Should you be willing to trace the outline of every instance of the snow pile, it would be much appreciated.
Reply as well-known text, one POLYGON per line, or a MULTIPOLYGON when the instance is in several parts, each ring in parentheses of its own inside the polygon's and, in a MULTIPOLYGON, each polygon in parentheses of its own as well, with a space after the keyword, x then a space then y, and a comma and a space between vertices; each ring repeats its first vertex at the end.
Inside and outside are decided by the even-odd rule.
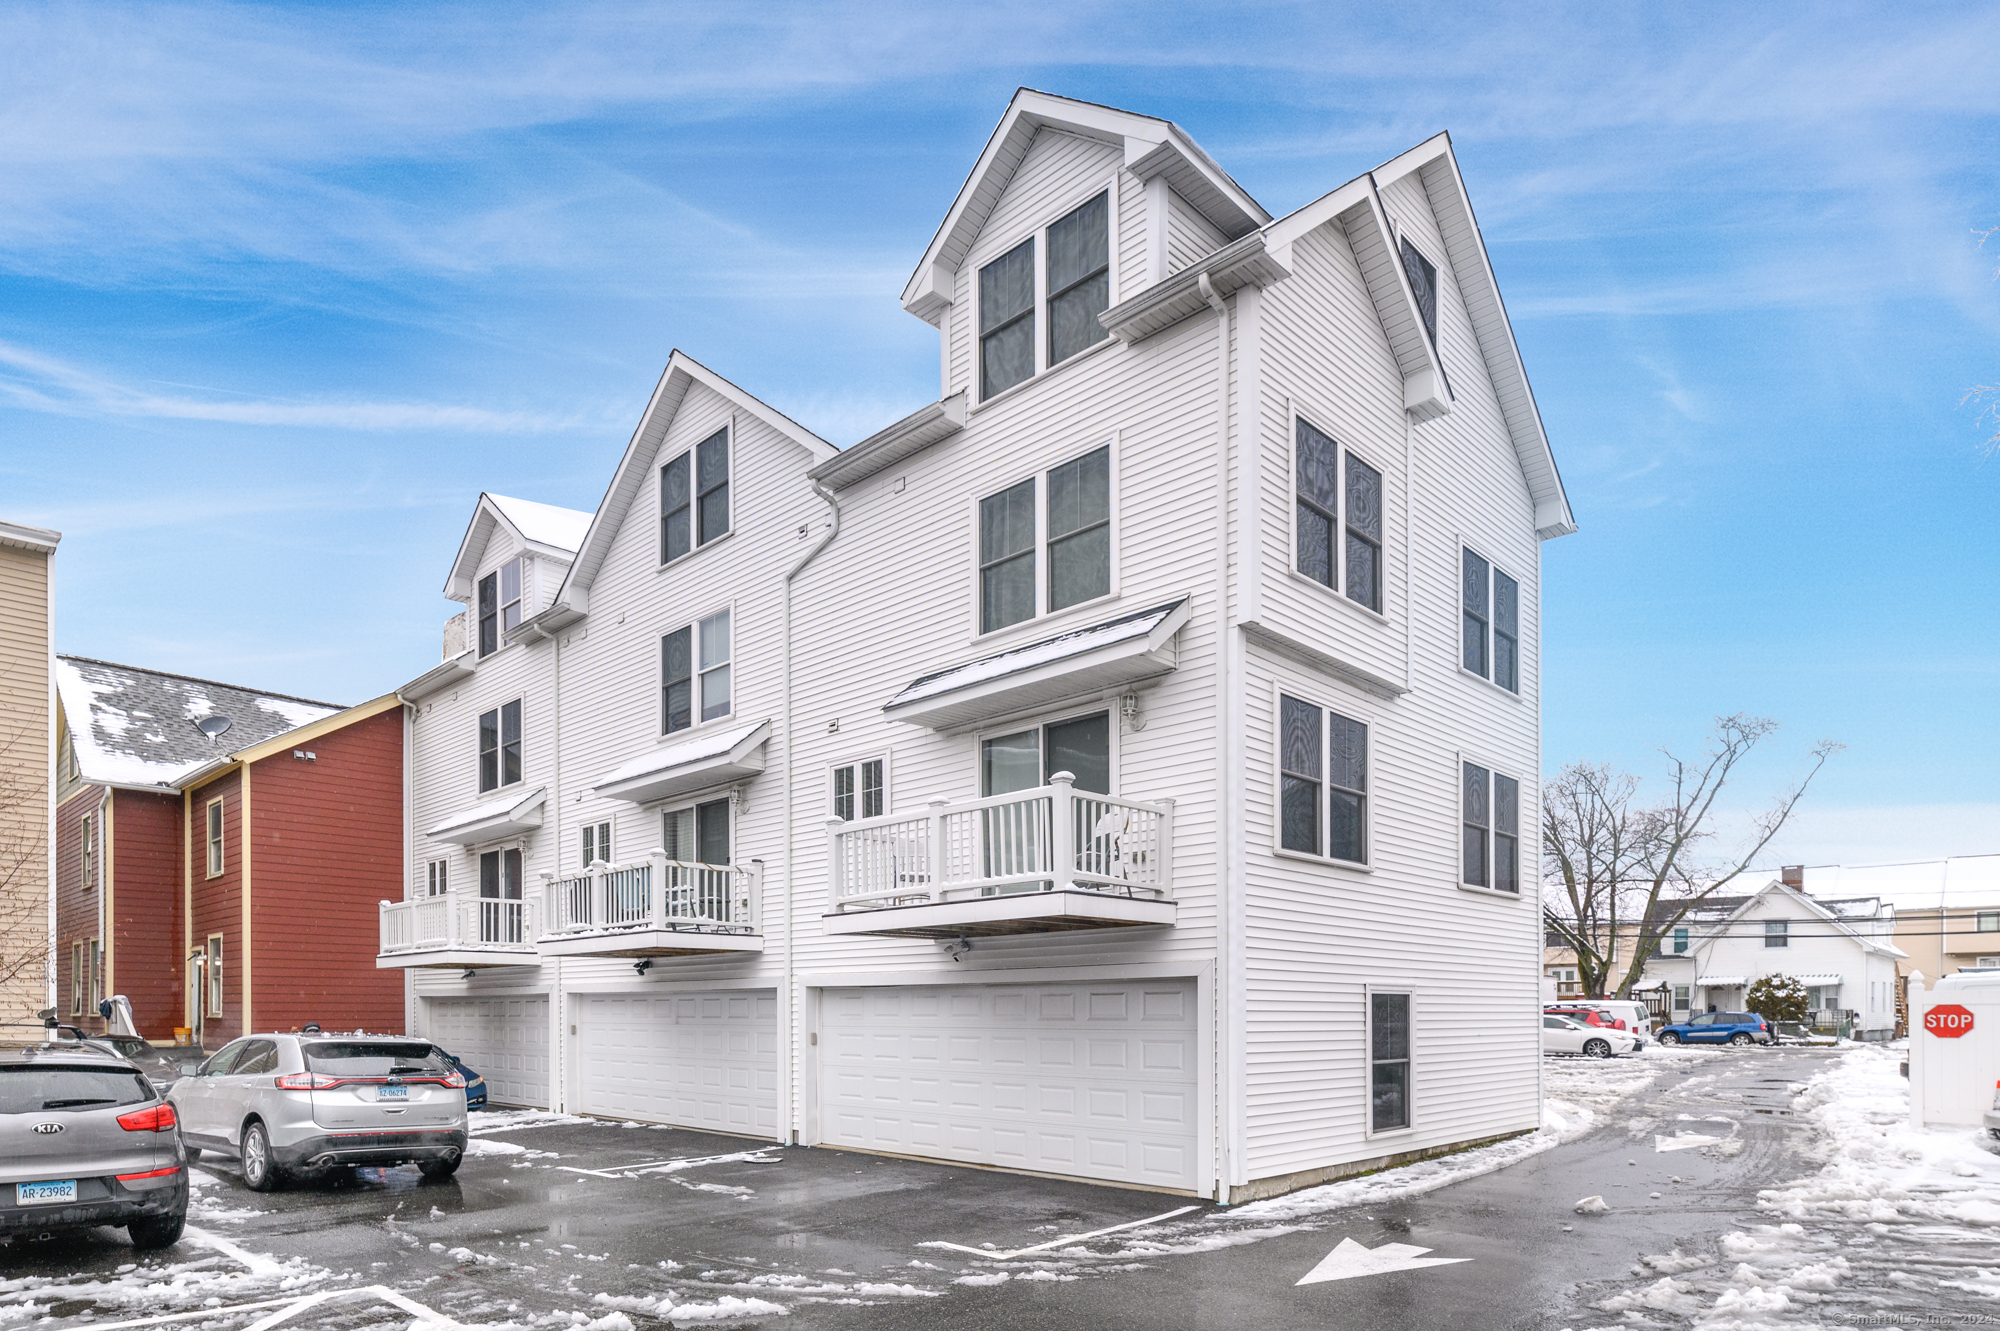
POLYGON ((468 1116, 468 1130, 475 1138, 495 1132, 532 1127, 591 1124, 596 1120, 538 1109, 488 1109, 478 1111, 468 1116))
POLYGON ((790 1308, 762 1299, 724 1295, 708 1302, 676 1301, 670 1293, 642 1296, 616 1296, 599 1292, 592 1301, 595 1306, 614 1310, 588 1326, 602 1326, 610 1331, 610 1319, 616 1316, 622 1324, 621 1331, 633 1327, 627 1313, 637 1313, 650 1317, 669 1321, 677 1325, 715 1322, 754 1316, 787 1316, 790 1308))
POLYGON ((2000 1225, 2000 1160, 1986 1149, 1983 1133, 1967 1128, 1914 1129, 1908 1122, 1908 1085, 1899 1072, 1900 1051, 1890 1047, 1858 1046, 1813 1079, 1794 1103, 1795 1111, 1815 1128, 1826 1163, 1817 1174, 1759 1193, 1759 1207, 1793 1220, 1830 1219, 1888 1224, 1911 1221, 1980 1226, 2000 1225))

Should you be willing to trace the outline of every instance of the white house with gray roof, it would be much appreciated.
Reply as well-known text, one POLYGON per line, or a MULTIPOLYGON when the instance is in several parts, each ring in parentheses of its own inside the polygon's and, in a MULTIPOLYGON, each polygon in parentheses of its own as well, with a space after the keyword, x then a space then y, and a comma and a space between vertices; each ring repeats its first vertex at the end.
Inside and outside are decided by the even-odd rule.
POLYGON ((485 497, 447 587, 472 625, 444 662, 408 686, 413 811, 408 900, 384 906, 382 965, 410 972, 411 1020, 500 1077, 496 1097, 580 1112, 1242 1200, 1534 1129, 1540 1123, 1539 916, 1532 881, 1540 723, 1539 542, 1575 529, 1448 139, 1441 135, 1276 219, 1172 123, 1026 90, 1014 98, 902 295, 939 336, 938 399, 843 451, 677 351, 575 547, 540 544, 485 497))

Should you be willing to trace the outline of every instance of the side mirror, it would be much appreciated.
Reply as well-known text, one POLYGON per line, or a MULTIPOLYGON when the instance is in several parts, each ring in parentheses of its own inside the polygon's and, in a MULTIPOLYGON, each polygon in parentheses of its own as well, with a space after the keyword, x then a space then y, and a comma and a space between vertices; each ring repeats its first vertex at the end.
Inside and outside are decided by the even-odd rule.
POLYGON ((200 1063, 184 1063, 180 1065, 179 1070, 182 1076, 195 1076, 200 1075, 202 1066, 200 1063))

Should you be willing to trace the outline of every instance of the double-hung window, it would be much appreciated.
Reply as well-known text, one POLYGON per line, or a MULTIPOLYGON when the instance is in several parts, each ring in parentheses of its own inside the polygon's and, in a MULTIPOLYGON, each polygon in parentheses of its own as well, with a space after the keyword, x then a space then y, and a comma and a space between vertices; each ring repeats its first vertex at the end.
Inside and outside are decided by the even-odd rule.
POLYGON ((696 713, 703 722, 731 714, 731 670, 732 644, 731 611, 725 610, 662 637, 662 733, 673 733, 695 725, 696 713))
POLYGON ((1520 889, 1519 841, 1520 801, 1518 781, 1472 762, 1462 762, 1462 883, 1517 894, 1520 889))
POLYGON ((660 470, 661 528, 661 563, 669 562, 727 533, 730 529, 729 456, 729 432, 726 426, 664 464, 660 470))
POLYGON ((498 571, 499 581, 500 625, 502 634, 519 626, 523 616, 523 561, 518 558, 506 562, 498 571))
POLYGON ((730 808, 728 799, 721 799, 663 813, 662 843, 667 859, 680 862, 724 866, 729 864, 731 851, 730 808))
POLYGON ((446 895, 448 888, 448 861, 443 859, 427 861, 426 871, 425 895, 430 898, 446 895))
POLYGON ((1299 417, 1295 422, 1297 566, 1300 573, 1372 610, 1381 612, 1383 589, 1383 506, 1382 473, 1352 452, 1341 448, 1332 438, 1299 417))
POLYGON ((1108 444, 982 499, 979 509, 980 632, 985 633, 1107 595, 1111 589, 1111 458, 1108 444), (1046 545, 1047 577, 1038 576, 1038 551, 1046 545))
POLYGON ((1467 547, 1461 550, 1462 595, 1462 667, 1512 692, 1519 693, 1519 588, 1516 580, 1467 547))
POLYGON ((84 1012, 84 997, 86 986, 87 942, 72 943, 71 958, 70 1012, 75 1016, 84 1012))
POLYGON ((586 824, 582 829, 582 866, 587 867, 596 862, 610 862, 612 858, 611 833, 611 823, 607 821, 594 824, 586 824))
POLYGON ((1369 1043, 1371 1067, 1371 1131, 1395 1130, 1410 1127, 1411 994, 1369 992, 1370 1014, 1369 1043))
POLYGON ((1283 849, 1355 863, 1367 863, 1367 725, 1290 696, 1280 696, 1280 843, 1283 849))
POLYGON ((497 570, 480 579, 477 585, 476 606, 477 632, 477 653, 480 659, 497 651, 500 644, 499 611, 499 575, 497 570))
POLYGON ((1764 924, 1764 947, 1769 948, 1785 948, 1789 946, 1789 920, 1767 920, 1764 924))
POLYGON ((220 1015, 224 1010, 226 989, 224 971, 224 934, 213 934, 207 937, 207 981, 208 987, 207 1010, 210 1015, 220 1015))
POLYGON ((519 782, 522 778, 522 701, 517 699, 482 714, 479 719, 479 789, 482 793, 519 782))
POLYGON ((978 270, 978 317, 981 399, 991 397, 1100 342, 1109 335, 1097 318, 1110 304, 1108 193, 1101 193, 1054 222, 1038 237, 1029 237, 978 270), (1047 303, 1047 343, 1037 338, 1038 306, 1047 303), (1047 253, 1047 271, 1038 271, 1037 252, 1047 253))
POLYGON ((1685 955, 1689 949, 1690 931, 1687 927, 1678 927, 1673 930, 1672 937, 1672 955, 1685 955))
POLYGON ((206 876, 211 878, 221 875, 225 869, 224 801, 219 798, 208 802, 206 806, 206 876))
POLYGON ((881 816, 886 810, 886 760, 878 758, 840 765, 831 769, 830 780, 832 816, 848 821, 881 816))
POLYGON ((95 888, 95 818, 85 814, 80 821, 80 865, 82 889, 87 892, 95 888))

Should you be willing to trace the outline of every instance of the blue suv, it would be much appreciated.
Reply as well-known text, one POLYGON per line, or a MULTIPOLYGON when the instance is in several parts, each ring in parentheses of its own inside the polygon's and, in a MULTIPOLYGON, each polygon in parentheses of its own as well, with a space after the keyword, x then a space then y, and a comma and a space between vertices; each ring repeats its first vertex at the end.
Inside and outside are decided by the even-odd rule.
POLYGON ((1663 1046, 1699 1043, 1728 1043, 1734 1045, 1773 1044, 1774 1036, 1770 1024, 1761 1016, 1745 1012, 1710 1012, 1664 1026, 1657 1037, 1663 1046))

